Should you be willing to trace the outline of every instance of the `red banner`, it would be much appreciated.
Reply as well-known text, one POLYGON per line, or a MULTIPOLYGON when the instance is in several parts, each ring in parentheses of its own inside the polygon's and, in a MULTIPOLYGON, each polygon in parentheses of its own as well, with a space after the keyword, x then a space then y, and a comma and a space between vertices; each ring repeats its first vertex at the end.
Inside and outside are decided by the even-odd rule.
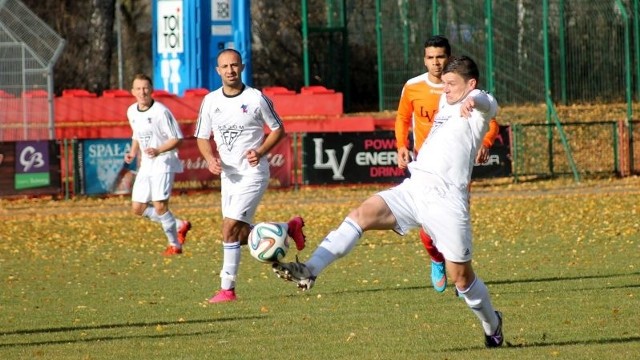
MULTIPOLYGON (((184 140, 179 149, 179 156, 183 163, 184 167, 183 173, 176 174, 173 190, 180 191, 209 189, 214 188, 220 189, 220 178, 210 173, 207 168, 207 163, 201 155, 197 146, 197 142, 195 138, 190 138, 184 140)), ((271 171, 270 184, 271 187, 287 187, 291 185, 292 163, 292 159, 291 140, 289 136, 285 136, 274 148, 267 156, 270 164, 270 173, 271 171)))

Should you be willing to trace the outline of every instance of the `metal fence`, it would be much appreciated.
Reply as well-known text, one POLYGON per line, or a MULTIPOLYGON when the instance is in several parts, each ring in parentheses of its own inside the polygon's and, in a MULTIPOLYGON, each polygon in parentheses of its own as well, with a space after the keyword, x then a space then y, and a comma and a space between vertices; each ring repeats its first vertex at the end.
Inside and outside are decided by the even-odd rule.
POLYGON ((639 98, 639 72, 638 0, 613 0, 597 1, 575 0, 434 0, 430 2, 417 0, 377 0, 380 8, 377 20, 381 29, 378 42, 379 48, 380 110, 395 110, 403 84, 406 80, 423 72, 424 40, 434 34, 446 35, 451 42, 453 54, 467 54, 477 61, 481 70, 481 86, 495 94, 500 104, 544 103, 546 94, 557 104, 584 102, 630 102, 629 91, 639 98))
POLYGON ((54 138, 53 85, 53 67, 64 46, 64 40, 22 3, 17 0, 0 0, 0 140, 33 140, 54 138), (28 97, 30 101, 21 101, 28 97))
MULTIPOLYGON (((555 176, 573 174, 572 168, 565 151, 558 130, 554 125, 542 124, 513 124, 512 129, 512 163, 513 175, 516 179, 520 176, 555 176)), ((620 154, 619 137, 619 122, 605 122, 583 123, 565 123, 563 126, 578 173, 585 177, 604 175, 610 176, 623 173, 621 158, 626 154, 620 154)))

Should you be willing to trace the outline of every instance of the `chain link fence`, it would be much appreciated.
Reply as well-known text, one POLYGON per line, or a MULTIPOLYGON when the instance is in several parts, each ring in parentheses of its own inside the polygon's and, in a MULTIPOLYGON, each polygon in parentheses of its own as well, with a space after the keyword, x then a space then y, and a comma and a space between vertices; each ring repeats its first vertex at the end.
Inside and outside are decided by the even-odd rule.
MULTIPOLYGON (((619 175, 628 170, 628 165, 621 163, 622 154, 619 147, 620 123, 611 121, 603 122, 577 123, 564 123, 563 128, 572 151, 572 157, 582 177, 606 176, 619 175)), ((562 144, 558 128, 549 124, 512 124, 512 152, 513 176, 516 178, 524 176, 555 176, 572 174, 572 170, 562 144)))
MULTIPOLYGON (((638 29, 634 26, 638 0, 587 1, 583 0, 495 0, 489 1, 467 0, 440 0, 436 1, 402 0, 398 1, 378 0, 380 8, 378 19, 381 29, 379 42, 381 92, 380 110, 396 110, 402 85, 408 79, 426 71, 423 62, 425 39, 434 34, 445 35, 451 41, 453 54, 469 54, 478 64, 481 71, 481 87, 493 92, 501 104, 519 104, 544 103, 546 94, 545 78, 550 82, 550 95, 555 103, 625 102, 629 79, 636 82, 632 88, 638 89, 637 70, 639 59, 627 64, 628 55, 637 54, 638 29), (545 66, 545 48, 548 61, 545 66)), ((634 90, 636 97, 640 91, 634 90)))
POLYGON ((19 0, 0 0, 0 141, 54 139, 53 86, 53 67, 64 46, 64 40, 32 12, 19 0))

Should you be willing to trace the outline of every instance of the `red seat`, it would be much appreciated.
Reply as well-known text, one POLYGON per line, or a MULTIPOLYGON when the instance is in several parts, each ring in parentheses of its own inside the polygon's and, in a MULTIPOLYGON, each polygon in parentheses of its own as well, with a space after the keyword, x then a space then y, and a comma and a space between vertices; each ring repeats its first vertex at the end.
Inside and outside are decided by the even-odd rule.
POLYGON ((3 90, 0 90, 0 98, 15 98, 16 96, 10 93, 3 90))
POLYGON ((295 95, 296 93, 295 91, 287 89, 286 87, 278 86, 274 86, 270 87, 264 87, 262 90, 263 93, 268 96, 271 95, 295 95))
POLYGON ((39 89, 34 89, 36 90, 28 90, 23 92, 23 97, 32 98, 44 98, 48 97, 48 91, 39 89))
POLYGON ((97 97, 97 95, 96 94, 83 89, 64 89, 62 93, 62 97, 97 97))
POLYGON ((322 86, 309 86, 301 88, 300 94, 331 94, 335 93, 335 90, 327 89, 326 87, 322 86))
POLYGON ((209 90, 205 88, 191 88, 193 89, 189 89, 185 90, 184 97, 201 97, 207 95, 209 92, 209 90))
POLYGON ((102 96, 111 98, 122 97, 133 97, 133 96, 129 91, 121 89, 106 89, 108 90, 104 90, 102 96))
POLYGON ((176 97, 176 94, 174 94, 162 89, 154 89, 153 93, 152 94, 153 97, 159 97, 157 98, 164 97, 176 97))

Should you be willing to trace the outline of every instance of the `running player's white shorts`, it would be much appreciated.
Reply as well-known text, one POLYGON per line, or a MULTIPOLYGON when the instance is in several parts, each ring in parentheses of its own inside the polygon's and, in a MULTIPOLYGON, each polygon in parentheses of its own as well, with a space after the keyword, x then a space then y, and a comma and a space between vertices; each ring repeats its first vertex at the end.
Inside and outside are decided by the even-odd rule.
POLYGON ((269 175, 261 174, 252 174, 251 176, 236 174, 221 174, 221 197, 222 213, 223 217, 232 219, 244 222, 248 224, 252 224, 258 206, 269 184, 269 175))
POLYGON ((472 259, 472 248, 471 225, 469 212, 468 189, 451 189, 444 185, 425 185, 424 181, 409 178, 402 183, 390 189, 378 193, 386 203, 395 217, 397 222, 396 231, 403 236, 410 229, 422 226, 427 233, 432 237, 434 244, 444 256, 446 260, 454 262, 466 262, 472 259))
POLYGON ((164 174, 137 175, 132 190, 132 202, 147 203, 150 201, 161 201, 169 199, 173 185, 175 173, 162 173, 164 174))

